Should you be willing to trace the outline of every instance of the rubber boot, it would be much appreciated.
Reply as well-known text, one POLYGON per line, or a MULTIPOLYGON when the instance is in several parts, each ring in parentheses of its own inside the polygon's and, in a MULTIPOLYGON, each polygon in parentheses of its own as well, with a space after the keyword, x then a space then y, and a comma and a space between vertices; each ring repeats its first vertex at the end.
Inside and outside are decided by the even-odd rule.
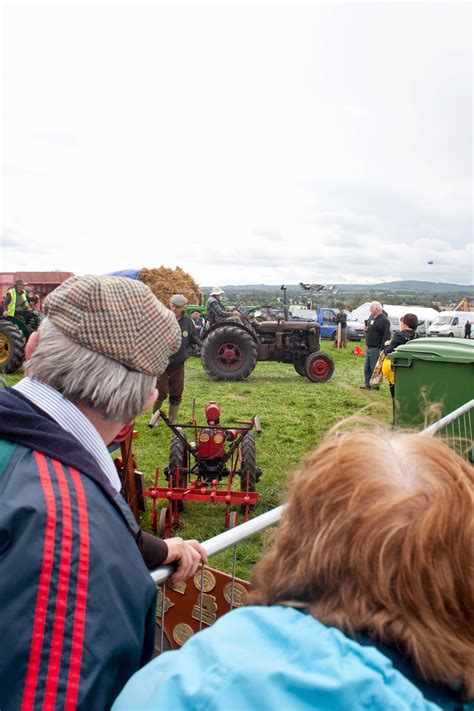
POLYGON ((177 418, 179 409, 179 405, 174 404, 170 404, 169 409, 169 413, 168 417, 171 424, 176 424, 177 422, 177 418))
POLYGON ((395 393, 395 387, 394 383, 389 383, 389 386, 392 403, 392 425, 395 425, 395 401, 394 397, 395 393))
POLYGON ((152 412, 152 416, 149 422, 149 426, 151 427, 153 426, 152 421, 153 423, 153 416, 157 411, 161 409, 162 403, 161 401, 157 400, 153 403, 152 412))
POLYGON ((153 413, 157 412, 160 408, 161 410, 162 402, 162 401, 158 399, 153 403, 153 413))

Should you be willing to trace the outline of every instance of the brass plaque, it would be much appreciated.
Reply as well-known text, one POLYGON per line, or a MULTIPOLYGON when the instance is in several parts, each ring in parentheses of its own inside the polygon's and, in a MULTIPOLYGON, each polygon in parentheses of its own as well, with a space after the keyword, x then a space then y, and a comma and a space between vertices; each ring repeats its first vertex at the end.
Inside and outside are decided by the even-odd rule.
POLYGON ((234 607, 238 607, 245 606, 248 601, 248 592, 241 584, 234 581, 234 583, 230 582, 225 585, 223 590, 223 594, 227 602, 234 607))
POLYGON ((207 593, 213 590, 216 584, 216 579, 209 569, 204 568, 202 573, 201 571, 195 574, 194 578, 193 578, 196 589, 205 593, 207 593))
MULTIPOLYGON (((162 606, 163 604, 163 595, 162 590, 158 587, 158 593, 156 613, 156 618, 158 622, 159 622, 163 614, 162 606)), ((164 599, 164 614, 166 614, 169 609, 175 605, 169 598, 165 596, 164 599)))
POLYGON ((181 647, 194 633, 192 628, 188 624, 184 623, 179 623, 173 628, 172 635, 175 642, 181 647))
POLYGON ((182 595, 184 595, 186 591, 186 583, 185 581, 181 581, 174 584, 175 585, 170 585, 169 587, 176 592, 182 595))
POLYGON ((192 613, 192 618, 196 620, 201 621, 209 626, 217 619, 217 603, 215 597, 207 594, 201 593, 198 597, 198 601, 196 605, 194 605, 192 613), (202 598, 202 611, 201 608, 201 596, 202 598))

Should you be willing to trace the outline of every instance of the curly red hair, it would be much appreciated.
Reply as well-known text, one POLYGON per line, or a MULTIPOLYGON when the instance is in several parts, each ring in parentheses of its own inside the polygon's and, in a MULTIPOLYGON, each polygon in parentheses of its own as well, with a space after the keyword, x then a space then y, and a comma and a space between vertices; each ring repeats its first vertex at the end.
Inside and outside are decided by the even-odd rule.
POLYGON ((474 478, 472 466, 439 440, 418 434, 396 432, 378 428, 339 433, 328 440, 306 460, 292 482, 288 503, 270 553, 258 564, 254 572, 251 603, 263 605, 292 604, 305 608, 325 625, 338 627, 351 637, 362 631, 382 643, 395 647, 408 656, 426 681, 462 684, 469 697, 474 693, 474 478))

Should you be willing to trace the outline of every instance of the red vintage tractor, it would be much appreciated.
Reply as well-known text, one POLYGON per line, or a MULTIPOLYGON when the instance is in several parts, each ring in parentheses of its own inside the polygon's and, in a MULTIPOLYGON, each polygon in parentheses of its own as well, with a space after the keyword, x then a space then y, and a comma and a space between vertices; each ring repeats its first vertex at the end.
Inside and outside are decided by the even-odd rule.
POLYGON ((289 321, 286 293, 286 287, 282 286, 284 297, 284 318, 260 323, 243 313, 238 317, 234 316, 214 324, 204 333, 201 359, 205 371, 213 380, 240 381, 248 377, 254 369, 258 361, 274 361, 291 364, 299 375, 307 378, 314 383, 324 383, 332 377, 334 370, 334 362, 328 354, 320 350, 320 325, 314 321, 289 321))
POLYGON ((194 419, 194 413, 189 423, 173 425, 162 411, 157 412, 149 424, 152 428, 161 418, 173 432, 170 445, 169 464, 164 470, 166 486, 159 486, 159 469, 156 469, 154 487, 142 492, 143 497, 152 499, 151 528, 164 537, 170 537, 173 528, 179 526, 179 516, 185 501, 200 501, 225 504, 225 528, 233 527, 237 521, 237 511, 230 508, 237 504, 246 521, 249 517, 249 513, 255 505, 258 498, 255 486, 262 473, 256 463, 255 433, 261 432, 258 416, 248 420, 237 420, 234 427, 225 427, 220 424, 220 409, 216 402, 210 401, 205 408, 206 424, 198 425, 194 419), (163 499, 169 502, 167 508, 162 508, 158 523, 157 518, 157 501, 163 499), (238 476, 239 485, 236 491, 234 481, 238 476), (220 486, 221 480, 225 480, 225 486, 220 486))

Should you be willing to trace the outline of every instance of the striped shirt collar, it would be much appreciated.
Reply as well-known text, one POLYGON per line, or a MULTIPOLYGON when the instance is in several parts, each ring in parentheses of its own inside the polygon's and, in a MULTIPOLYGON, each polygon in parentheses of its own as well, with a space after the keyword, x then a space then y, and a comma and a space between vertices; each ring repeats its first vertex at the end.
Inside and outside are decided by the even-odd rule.
POLYGON ((71 401, 63 397, 58 391, 39 381, 26 377, 13 387, 49 415, 59 425, 74 436, 95 459, 115 490, 119 492, 121 488, 121 483, 111 456, 101 436, 90 421, 71 401))

